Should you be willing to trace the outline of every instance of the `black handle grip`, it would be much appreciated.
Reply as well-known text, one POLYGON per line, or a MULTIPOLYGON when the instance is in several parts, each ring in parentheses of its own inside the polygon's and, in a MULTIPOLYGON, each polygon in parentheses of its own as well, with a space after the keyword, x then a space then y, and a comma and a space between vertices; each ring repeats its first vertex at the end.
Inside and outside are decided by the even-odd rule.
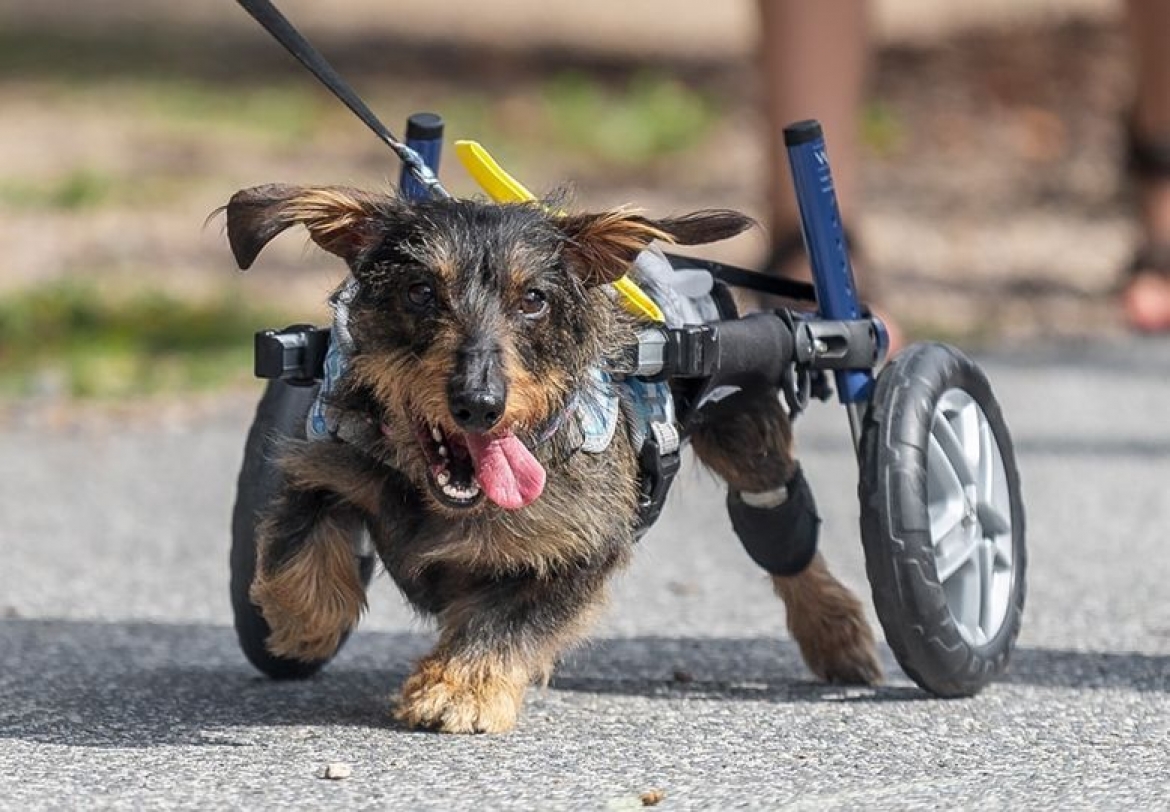
POLYGON ((761 385, 778 386, 794 358, 794 339, 790 326, 776 313, 755 313, 739 319, 716 322, 711 325, 716 334, 717 358, 710 381, 710 387, 727 385, 744 386, 761 385))

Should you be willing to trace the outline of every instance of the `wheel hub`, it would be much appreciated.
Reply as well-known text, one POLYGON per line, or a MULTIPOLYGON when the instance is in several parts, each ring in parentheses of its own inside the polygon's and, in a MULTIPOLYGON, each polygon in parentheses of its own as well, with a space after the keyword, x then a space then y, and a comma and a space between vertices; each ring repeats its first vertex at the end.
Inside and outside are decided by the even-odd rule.
POLYGON ((1013 560, 1010 501, 1005 469, 991 425, 977 402, 962 389, 949 389, 938 399, 932 419, 927 460, 927 491, 931 533, 937 575, 943 587, 949 609, 961 633, 971 644, 980 645, 992 640, 1002 627, 1010 601, 1013 560))

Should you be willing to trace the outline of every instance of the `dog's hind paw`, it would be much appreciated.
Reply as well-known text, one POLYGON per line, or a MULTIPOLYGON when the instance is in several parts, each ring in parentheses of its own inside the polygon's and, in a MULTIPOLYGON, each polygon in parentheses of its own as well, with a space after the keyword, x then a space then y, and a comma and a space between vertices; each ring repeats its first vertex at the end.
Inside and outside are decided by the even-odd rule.
POLYGON ((491 663, 481 662, 468 663, 429 658, 422 661, 403 686, 394 715, 397 720, 411 727, 426 728, 449 733, 498 733, 512 729, 517 721, 527 680, 494 668, 491 663))
POLYGON ((822 557, 818 553, 807 568, 795 577, 773 577, 774 587, 784 600, 787 609, 789 630, 798 644, 805 663, 818 678, 831 683, 870 685, 880 683, 883 677, 874 637, 859 600, 829 572, 822 557))
POLYGON ((853 685, 874 685, 882 682, 883 674, 872 633, 863 617, 845 621, 827 634, 822 629, 817 641, 798 640, 804 660, 811 671, 819 678, 829 683, 853 685))

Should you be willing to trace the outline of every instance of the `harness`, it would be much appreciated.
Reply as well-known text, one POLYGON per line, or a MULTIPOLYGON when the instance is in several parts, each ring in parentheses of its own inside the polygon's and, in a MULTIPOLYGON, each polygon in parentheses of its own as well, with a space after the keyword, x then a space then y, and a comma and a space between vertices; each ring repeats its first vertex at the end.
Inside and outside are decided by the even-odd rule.
MULTIPOLYGON (((643 535, 660 515, 679 467, 683 436, 677 419, 674 398, 668 381, 649 381, 633 377, 620 377, 596 367, 590 372, 591 383, 575 394, 564 413, 555 417, 537 438, 537 443, 548 439, 568 420, 576 420, 581 440, 578 453, 599 454, 606 452, 615 436, 625 402, 632 419, 632 433, 640 471, 637 535, 643 535)), ((666 325, 674 328, 735 316, 728 296, 716 297, 717 281, 704 269, 674 268, 665 255, 654 247, 639 254, 630 275, 660 310, 666 325)), ((347 368, 354 346, 348 325, 350 307, 359 285, 352 276, 329 300, 333 315, 328 349, 325 354, 320 387, 306 418, 306 439, 342 441, 360 445, 371 438, 371 427, 363 418, 343 415, 330 405, 330 396, 347 368)), ((710 394, 707 400, 718 399, 720 392, 710 394)))

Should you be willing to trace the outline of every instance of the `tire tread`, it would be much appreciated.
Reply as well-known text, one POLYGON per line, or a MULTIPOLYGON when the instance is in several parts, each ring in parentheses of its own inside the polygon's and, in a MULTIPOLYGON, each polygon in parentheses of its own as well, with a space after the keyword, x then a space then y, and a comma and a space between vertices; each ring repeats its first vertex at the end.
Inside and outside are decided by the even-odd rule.
POLYGON ((1011 441, 989 385, 979 368, 958 350, 942 344, 916 344, 906 350, 879 375, 870 410, 864 415, 860 453, 859 497, 861 505, 861 527, 867 571, 878 616, 896 659, 907 675, 921 687, 941 697, 971 696, 1006 669, 1019 630, 1026 590, 1025 576, 1024 519, 1011 441), (905 526, 916 517, 903 515, 907 501, 925 514, 925 451, 919 438, 925 435, 938 396, 959 383, 976 399, 994 428, 1007 473, 1012 500, 1015 580, 1007 616, 998 635, 985 646, 972 646, 963 638, 950 611, 936 573, 929 531, 905 526), (920 487, 920 493, 892 492, 908 482, 920 487))

